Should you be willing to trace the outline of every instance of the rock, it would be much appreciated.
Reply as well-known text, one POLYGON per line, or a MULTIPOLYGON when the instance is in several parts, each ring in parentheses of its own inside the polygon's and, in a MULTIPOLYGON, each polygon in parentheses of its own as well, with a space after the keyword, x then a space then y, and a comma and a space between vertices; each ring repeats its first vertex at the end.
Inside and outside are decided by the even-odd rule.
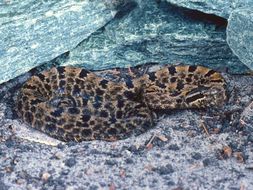
POLYGON ((70 158, 65 161, 65 165, 69 167, 74 167, 72 166, 76 165, 77 162, 75 158, 70 158))
POLYGON ((208 0, 210 1, 202 0, 164 0, 166 1, 173 4, 191 9, 196 10, 198 10, 202 12, 210 14, 214 14, 221 17, 226 18, 228 18, 231 12, 237 8, 243 7, 246 6, 253 6, 253 4, 252 0, 232 0, 228 1, 220 0, 208 0))
POLYGON ((204 65, 215 69, 223 67, 228 67, 233 72, 243 72, 246 68, 232 52, 226 42, 225 23, 223 28, 216 25, 216 23, 208 24, 204 21, 190 18, 189 15, 192 11, 186 9, 173 6, 165 2, 158 3, 153 0, 143 0, 138 3, 130 3, 117 15, 115 19, 83 41, 74 49, 70 51, 69 58, 63 65, 75 65, 82 66, 88 69, 97 70, 118 67, 125 67, 134 66, 150 62, 158 62, 162 64, 175 64, 180 62, 186 64, 204 65))
POLYGON ((201 154, 197 152, 194 152, 191 154, 193 159, 198 160, 199 160, 203 157, 202 156, 201 154))
POLYGON ((160 168, 155 168, 154 170, 161 175, 167 175, 172 173, 176 170, 174 170, 172 165, 171 164, 167 164, 167 165, 159 167, 160 168))
POLYGON ((250 8, 246 8, 238 9, 233 12, 229 18, 228 22, 227 33, 227 41, 230 47, 233 51, 245 65, 247 65, 252 71, 253 69, 253 34, 252 30, 253 26, 253 9, 252 7, 250 8))
POLYGON ((113 9, 117 4, 117 0, 109 0, 105 1, 101 0, 85 1, 80 1, 76 0, 72 1, 63 0, 45 1, 26 0, 17 2, 11 1, 4 1, 0 3, 0 10, 1 14, 0 19, 0 34, 1 38, 0 43, 0 64, 1 68, 0 73, 0 83, 4 82, 21 74, 26 72, 34 67, 39 65, 44 62, 49 61, 63 53, 73 48, 84 39, 85 39, 92 33, 103 26, 114 17, 117 11, 113 9), (110 2, 114 3, 110 7, 110 2))
POLYGON ((47 180, 51 177, 50 173, 46 172, 43 172, 42 176, 41 177, 42 180, 45 181, 49 181, 47 180))

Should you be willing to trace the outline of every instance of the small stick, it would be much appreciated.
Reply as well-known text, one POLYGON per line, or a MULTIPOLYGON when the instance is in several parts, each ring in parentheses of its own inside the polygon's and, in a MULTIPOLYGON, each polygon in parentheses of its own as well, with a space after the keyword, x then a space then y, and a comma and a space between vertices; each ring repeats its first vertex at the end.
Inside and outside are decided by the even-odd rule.
POLYGON ((208 137, 210 137, 210 135, 205 125, 203 120, 202 119, 200 126, 201 127, 203 128, 208 137))

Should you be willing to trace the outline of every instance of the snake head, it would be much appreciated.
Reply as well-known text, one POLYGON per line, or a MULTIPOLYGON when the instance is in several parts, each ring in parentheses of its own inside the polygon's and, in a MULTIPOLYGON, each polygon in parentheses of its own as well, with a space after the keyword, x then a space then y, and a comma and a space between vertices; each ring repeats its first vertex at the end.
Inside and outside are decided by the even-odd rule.
POLYGON ((143 79, 138 83, 143 84, 144 91, 143 95, 146 103, 151 109, 174 109, 197 108, 201 108, 218 107, 222 106, 225 102, 226 98, 226 91, 225 89, 226 83, 224 79, 221 74, 213 70, 200 66, 171 66, 167 68, 166 67, 158 71, 149 73, 143 77, 143 79))
POLYGON ((226 93, 225 89, 223 85, 218 85, 214 86, 208 87, 201 86, 194 89, 193 89, 186 94, 185 99, 186 106, 190 108, 202 108, 219 107, 223 106, 226 100, 226 93))

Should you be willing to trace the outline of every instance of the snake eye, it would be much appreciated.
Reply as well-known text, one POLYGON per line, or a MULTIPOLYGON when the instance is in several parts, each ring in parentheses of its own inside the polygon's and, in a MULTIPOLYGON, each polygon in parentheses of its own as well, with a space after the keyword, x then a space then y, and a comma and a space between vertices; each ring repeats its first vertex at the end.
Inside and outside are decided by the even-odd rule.
POLYGON ((187 104, 190 105, 196 106, 198 107, 202 99, 205 98, 205 94, 209 89, 209 88, 204 86, 200 86, 198 87, 193 89, 187 93, 186 92, 186 96, 185 99, 187 104))
POLYGON ((205 97, 204 95, 200 93, 197 93, 193 95, 186 98, 186 102, 187 104, 191 104, 196 102, 205 97))

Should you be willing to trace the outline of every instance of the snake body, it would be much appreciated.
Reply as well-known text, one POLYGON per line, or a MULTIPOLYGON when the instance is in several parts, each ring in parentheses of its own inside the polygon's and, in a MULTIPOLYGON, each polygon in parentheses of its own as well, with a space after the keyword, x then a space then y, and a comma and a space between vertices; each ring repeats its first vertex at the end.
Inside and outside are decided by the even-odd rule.
POLYGON ((168 109, 203 108, 222 106, 226 98, 225 89, 225 81, 221 74, 213 70, 200 66, 167 66, 157 71, 146 73, 139 77, 121 82, 117 82, 103 78, 90 71, 81 68, 69 67, 56 67, 33 76, 24 84, 19 93, 17 100, 17 111, 19 116, 27 123, 33 127, 53 137, 63 141, 79 141, 100 140, 113 141, 126 138, 134 134, 141 134, 153 126, 156 119, 155 110, 168 109))

